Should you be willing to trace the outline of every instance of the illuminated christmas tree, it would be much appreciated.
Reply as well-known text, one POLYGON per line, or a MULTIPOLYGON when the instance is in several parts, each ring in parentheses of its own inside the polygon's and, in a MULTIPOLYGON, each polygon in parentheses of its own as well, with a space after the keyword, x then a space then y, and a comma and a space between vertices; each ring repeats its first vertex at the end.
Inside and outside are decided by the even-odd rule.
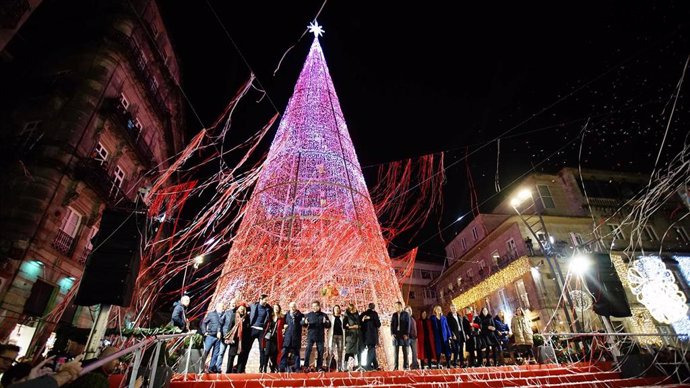
POLYGON ((350 137, 318 38, 323 31, 313 23, 310 30, 316 35, 251 197, 245 208, 244 216, 226 261, 214 298, 228 300, 233 297, 250 302, 256 300, 262 292, 285 308, 290 301, 296 301, 300 309, 307 310, 312 300, 319 300, 326 311, 336 304, 355 303, 360 312, 372 301, 384 320, 393 310, 393 304, 402 297, 367 187, 350 137))

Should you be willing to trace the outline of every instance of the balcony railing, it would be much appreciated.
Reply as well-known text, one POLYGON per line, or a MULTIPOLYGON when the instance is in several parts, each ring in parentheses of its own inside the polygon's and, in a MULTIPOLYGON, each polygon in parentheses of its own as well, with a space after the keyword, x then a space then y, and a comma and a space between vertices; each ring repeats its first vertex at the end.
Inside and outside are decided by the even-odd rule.
POLYGON ((122 133, 138 156, 141 162, 149 167, 155 164, 154 156, 152 151, 146 142, 145 142, 140 129, 135 126, 135 120, 132 114, 122 108, 117 97, 107 101, 104 107, 106 112, 113 121, 122 131, 122 133))
POLYGON ((133 207, 131 201, 127 196, 123 188, 127 187, 128 183, 126 180, 118 187, 112 179, 112 166, 104 165, 100 161, 90 158, 83 158, 77 164, 75 170, 77 178, 85 182, 103 199, 111 206, 122 207, 128 208, 133 207))
POLYGON ((74 238, 60 229, 57 234, 51 245, 54 248, 59 252, 67 256, 71 256, 73 245, 74 247, 74 238))
POLYGON ((0 3, 0 28, 5 29, 14 29, 18 26, 19 22, 25 13, 31 9, 28 0, 9 0, 0 3))
POLYGON ((81 253, 78 259, 78 263, 81 265, 85 265, 88 258, 92 250, 91 248, 84 248, 81 253))

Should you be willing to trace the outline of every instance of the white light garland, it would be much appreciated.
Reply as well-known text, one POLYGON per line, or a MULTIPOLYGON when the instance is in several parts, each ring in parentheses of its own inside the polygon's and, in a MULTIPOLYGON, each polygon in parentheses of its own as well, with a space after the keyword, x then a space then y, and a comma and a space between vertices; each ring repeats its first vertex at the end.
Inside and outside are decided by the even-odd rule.
POLYGON ((591 296, 585 292, 578 290, 572 290, 569 294, 574 306, 576 311, 582 311, 589 310, 592 306, 593 302, 591 296))
POLYGON ((642 256, 633 262, 628 271, 627 277, 632 292, 637 298, 650 312, 657 321, 668 324, 686 319, 688 308, 685 295, 680 291, 671 271, 667 269, 660 257, 656 256, 642 256))

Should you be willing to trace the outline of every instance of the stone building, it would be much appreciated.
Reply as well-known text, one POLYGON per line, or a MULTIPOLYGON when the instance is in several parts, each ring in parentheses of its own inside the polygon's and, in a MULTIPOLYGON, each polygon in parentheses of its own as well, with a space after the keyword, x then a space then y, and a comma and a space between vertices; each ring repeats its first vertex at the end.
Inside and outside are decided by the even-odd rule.
MULTIPOLYGON (((435 288, 430 285, 440 274, 443 268, 443 263, 416 259, 410 276, 403 279, 400 284, 405 304, 411 306, 413 310, 413 315, 418 316, 423 310, 430 311, 433 306, 438 303, 438 299, 435 288)), ((404 272, 403 263, 393 260, 392 262, 395 270, 399 277, 404 272)))
MULTIPOLYGON (((673 197, 650 217, 645 227, 635 231, 638 243, 633 251, 629 249, 631 229, 621 225, 621 213, 614 214, 617 209, 647 185, 648 178, 642 175, 607 171, 583 171, 581 180, 577 169, 565 168, 555 174, 530 174, 490 213, 477 215, 446 247, 447 256, 451 258, 449 268, 434 282, 440 298, 445 304, 452 301, 459 307, 470 306, 480 308, 488 304, 494 312, 504 310, 509 317, 518 306, 528 310, 535 329, 542 330, 551 318, 551 331, 570 331, 563 308, 557 308, 560 294, 556 281, 559 266, 565 277, 570 261, 576 253, 610 252, 613 263, 626 289, 633 317, 612 320, 617 330, 641 333, 672 333, 671 326, 654 321, 649 312, 630 291, 627 282, 627 263, 651 252, 662 252, 661 259, 674 273, 679 286, 687 292, 687 282, 682 272, 684 258, 690 250, 690 222, 678 219, 678 208, 686 212, 679 198, 673 197), (557 257, 553 271, 541 249, 541 245, 553 250, 557 257), (512 200, 521 195, 525 199, 534 201, 534 206, 518 215, 520 200, 512 200), (535 208, 541 213, 546 229, 541 227, 535 208), (534 234, 526 225, 531 224, 534 234)), ((574 312, 573 320, 577 319, 581 330, 588 331, 603 328, 603 322, 588 309, 574 312)), ((577 279, 573 278, 570 283, 572 290, 578 290, 577 279)), ((652 338, 648 341, 660 342, 661 338, 652 338)))
POLYGON ((124 2, 75 0, 67 2, 45 0, 23 24, 19 33, 4 49, 6 61, 0 65, 0 136, 2 151, 0 202, 0 338, 5 339, 19 323, 25 334, 35 332, 33 343, 42 344, 56 326, 90 327, 93 311, 67 303, 64 312, 53 311, 81 277, 86 259, 93 248, 90 240, 98 230, 101 214, 105 208, 142 209, 141 195, 158 171, 166 168, 170 160, 183 146, 183 104, 179 86, 181 72, 156 1, 130 1, 124 2))

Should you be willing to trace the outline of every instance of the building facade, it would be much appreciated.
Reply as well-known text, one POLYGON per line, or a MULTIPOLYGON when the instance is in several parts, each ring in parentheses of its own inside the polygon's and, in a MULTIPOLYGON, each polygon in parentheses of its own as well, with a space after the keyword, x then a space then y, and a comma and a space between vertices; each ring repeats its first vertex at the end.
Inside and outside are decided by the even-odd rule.
MULTIPOLYGON (((438 296, 435 289, 431 284, 441 274, 444 264, 435 262, 422 260, 415 260, 413 268, 410 276, 404 277, 400 283, 402 293, 405 305, 411 306, 413 310, 413 314, 418 317, 422 310, 430 313, 434 305, 438 304, 438 296)), ((405 263, 394 260, 392 262, 399 279, 405 271, 405 263)))
POLYGON ((60 326, 90 327, 93 311, 63 302, 81 276, 86 259, 93 248, 90 239, 97 233, 102 212, 106 207, 133 210, 141 207, 142 192, 183 146, 183 103, 179 89, 180 71, 172 46, 155 1, 110 2, 81 0, 72 2, 44 1, 23 25, 20 33, 24 39, 11 41, 4 49, 13 60, 3 64, 0 72, 3 92, 0 116, 3 157, 0 221, 0 337, 6 339, 19 323, 26 332, 35 332, 32 342, 42 344, 50 333, 60 326), (67 306, 56 312, 55 306, 67 306))
MULTIPOLYGON (((513 193, 488 214, 481 214, 469 223, 445 248, 451 264, 435 283, 439 296, 444 303, 454 302, 458 307, 473 306, 478 309, 487 305, 495 312, 502 309, 509 317, 519 306, 527 311, 535 330, 542 330, 548 325, 549 331, 592 330, 604 329, 603 324, 587 305, 591 300, 579 298, 583 282, 572 276, 569 282, 569 293, 576 308, 568 311, 574 323, 570 326, 564 310, 558 300, 561 294, 557 279, 558 269, 565 276, 573 255, 597 252, 610 252, 613 264, 625 288, 633 317, 612 320, 617 330, 635 333, 673 333, 669 325, 654 321, 648 310, 633 295, 627 282, 628 263, 646 255, 661 253, 660 259, 672 270, 680 288, 688 292, 687 281, 682 271, 686 254, 690 249, 690 222, 679 217, 687 211, 679 197, 672 197, 649 218, 645 226, 634 230, 624 220, 628 207, 617 210, 647 185, 648 177, 637 174, 602 171, 583 171, 581 179, 577 169, 566 168, 555 174, 533 174, 525 178, 513 193), (550 266, 542 246, 556 257, 550 266), (527 202, 534 201, 530 208, 521 203, 520 196, 527 202), (541 214, 542 224, 536 212, 541 214)), ((661 342, 661 337, 647 337, 642 342, 661 342)))

